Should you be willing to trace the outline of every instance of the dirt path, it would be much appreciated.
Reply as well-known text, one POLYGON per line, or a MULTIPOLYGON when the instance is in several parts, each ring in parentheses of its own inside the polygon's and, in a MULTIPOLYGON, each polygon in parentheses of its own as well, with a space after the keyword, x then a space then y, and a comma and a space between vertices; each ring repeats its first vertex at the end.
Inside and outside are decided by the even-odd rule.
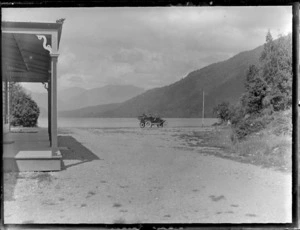
POLYGON ((279 172, 212 156, 205 154, 211 151, 222 151, 215 148, 187 148, 185 141, 179 138, 177 134, 190 134, 194 131, 201 131, 201 128, 183 128, 145 129, 123 128, 121 129, 73 129, 72 133, 60 138, 60 145, 68 147, 63 149, 65 169, 59 172, 43 173, 21 173, 17 175, 5 174, 5 184, 17 177, 13 193, 10 186, 5 187, 6 194, 5 205, 5 223, 242 223, 283 223, 291 221, 291 174, 279 172))

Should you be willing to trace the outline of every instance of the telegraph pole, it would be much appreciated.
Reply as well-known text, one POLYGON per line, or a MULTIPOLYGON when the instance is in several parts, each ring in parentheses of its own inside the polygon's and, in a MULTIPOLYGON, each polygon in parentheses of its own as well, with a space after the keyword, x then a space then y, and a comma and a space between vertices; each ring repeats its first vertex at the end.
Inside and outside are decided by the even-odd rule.
POLYGON ((202 110, 202 126, 204 126, 204 107, 205 109, 204 102, 204 89, 203 92, 203 97, 202 110))

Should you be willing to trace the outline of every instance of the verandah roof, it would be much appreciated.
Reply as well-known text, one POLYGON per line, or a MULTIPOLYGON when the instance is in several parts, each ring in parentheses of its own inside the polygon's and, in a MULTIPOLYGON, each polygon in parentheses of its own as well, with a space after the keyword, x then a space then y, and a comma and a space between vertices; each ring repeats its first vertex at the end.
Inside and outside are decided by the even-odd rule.
POLYGON ((59 45, 62 28, 62 23, 44 23, 22 22, 2 22, 2 37, 1 35, 2 42, 1 46, 2 50, 2 67, 7 74, 1 75, 4 77, 10 77, 9 81, 20 82, 48 82, 50 76, 51 62, 50 52, 43 47, 49 45, 51 46, 52 40, 51 32, 57 32, 58 47, 59 45), (38 39, 37 35, 45 35, 47 42, 43 39, 38 39), (44 41, 46 44, 43 45, 44 41), (9 76, 5 75, 9 74, 9 76))

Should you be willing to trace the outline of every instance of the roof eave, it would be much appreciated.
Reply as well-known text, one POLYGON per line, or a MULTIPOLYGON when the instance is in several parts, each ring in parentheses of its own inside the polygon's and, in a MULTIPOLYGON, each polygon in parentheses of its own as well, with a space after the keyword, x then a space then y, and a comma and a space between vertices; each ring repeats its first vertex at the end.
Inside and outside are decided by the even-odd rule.
POLYGON ((6 21, 2 21, 1 23, 1 27, 4 28, 20 28, 35 29, 52 30, 56 30, 58 33, 58 48, 60 43, 61 38, 62 28, 63 23, 59 23, 39 22, 18 22, 6 21))

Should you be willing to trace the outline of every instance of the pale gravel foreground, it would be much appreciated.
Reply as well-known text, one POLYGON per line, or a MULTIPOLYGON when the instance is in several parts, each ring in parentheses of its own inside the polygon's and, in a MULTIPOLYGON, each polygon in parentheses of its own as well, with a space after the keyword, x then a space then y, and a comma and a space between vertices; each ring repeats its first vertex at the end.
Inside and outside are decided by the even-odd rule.
MULTIPOLYGON (((14 180, 15 174, 5 174, 4 186, 5 194, 4 211, 5 223, 282 223, 291 222, 291 174, 261 168, 257 166, 237 162, 204 154, 210 151, 222 151, 215 148, 202 148, 186 149, 184 140, 180 139, 176 134, 190 133, 194 130, 201 130, 201 126, 197 128, 167 128, 159 129, 155 128, 142 130, 138 128, 104 129, 70 129, 73 133, 64 135, 73 137, 85 147, 79 148, 73 145, 73 151, 80 151, 81 156, 93 152, 99 159, 83 162, 78 158, 67 157, 64 161, 66 167, 64 171, 47 173, 19 173, 15 186, 5 186, 9 180, 14 180)), ((72 146, 67 147, 72 150, 72 146)))

